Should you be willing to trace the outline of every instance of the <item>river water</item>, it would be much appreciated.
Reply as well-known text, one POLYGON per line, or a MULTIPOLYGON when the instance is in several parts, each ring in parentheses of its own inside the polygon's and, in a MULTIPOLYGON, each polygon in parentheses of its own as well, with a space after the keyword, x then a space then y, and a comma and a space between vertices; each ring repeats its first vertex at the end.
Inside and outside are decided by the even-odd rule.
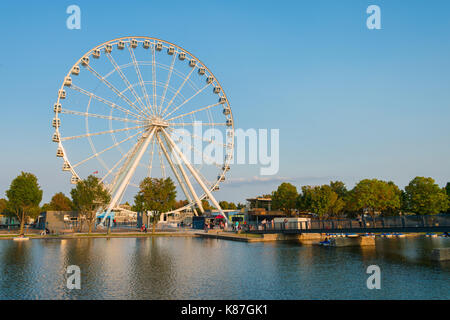
POLYGON ((395 239, 377 239, 376 247, 357 247, 335 248, 300 245, 295 243, 272 242, 268 243, 245 243, 223 240, 182 237, 157 237, 153 238, 76 239, 72 240, 32 240, 23 242, 0 240, 0 299, 450 299, 450 262, 430 262, 429 257, 432 248, 450 247, 450 238, 436 238, 414 237, 395 239), (68 290, 66 268, 70 265, 78 265, 81 271, 81 289, 68 290), (366 272, 368 265, 379 265, 381 272, 381 289, 368 289, 366 283, 369 276, 366 272))

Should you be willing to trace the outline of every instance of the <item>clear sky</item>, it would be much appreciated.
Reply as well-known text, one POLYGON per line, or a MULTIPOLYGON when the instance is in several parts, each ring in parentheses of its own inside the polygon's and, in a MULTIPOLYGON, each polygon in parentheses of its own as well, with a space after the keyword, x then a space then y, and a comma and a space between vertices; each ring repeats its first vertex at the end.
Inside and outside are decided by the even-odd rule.
POLYGON ((450 1, 315 0, 311 1, 239 1, 235 0, 155 1, 40 1, 2 0, 0 4, 0 131, 1 135, 0 198, 12 180, 22 170, 36 174, 43 189, 45 202, 57 191, 68 193, 71 187, 66 174, 61 171, 61 161, 55 157, 55 145, 51 142, 53 106, 60 85, 68 69, 84 52, 105 41, 122 36, 143 35, 164 39, 188 49, 210 67, 226 91, 232 106, 236 128, 280 128, 280 170, 276 176, 260 177, 258 165, 235 165, 230 172, 230 178, 217 194, 219 200, 243 201, 247 197, 272 192, 281 181, 288 180, 297 186, 327 183, 332 179, 343 180, 350 188, 362 178, 376 178, 392 180, 402 188, 415 176, 432 176, 442 187, 450 178, 450 1), (81 7, 81 30, 67 30, 66 25, 66 8, 73 3, 81 7), (371 3, 381 7, 381 30, 370 30, 366 28, 367 8, 371 3))

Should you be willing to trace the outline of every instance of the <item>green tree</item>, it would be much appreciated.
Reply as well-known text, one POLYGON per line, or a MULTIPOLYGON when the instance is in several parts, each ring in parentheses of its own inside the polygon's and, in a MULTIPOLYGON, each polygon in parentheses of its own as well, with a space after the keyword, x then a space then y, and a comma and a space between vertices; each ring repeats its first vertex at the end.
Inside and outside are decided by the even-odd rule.
POLYGON ((243 204, 239 202, 237 205, 237 209, 240 209, 238 210, 245 208, 245 204, 243 204))
POLYGON ((277 189, 277 190, 273 192, 271 197, 272 199, 272 206, 274 209, 278 209, 283 211, 287 214, 291 214, 292 210, 296 208, 297 199, 298 197, 298 193, 297 188, 293 185, 289 183, 282 183, 277 189))
POLYGON ((8 206, 8 203, 6 199, 2 198, 0 198, 0 214, 5 213, 6 213, 6 210, 8 206))
POLYGON ((223 210, 225 210, 229 209, 229 203, 226 201, 221 201, 220 200, 219 205, 223 210))
POLYGON ((448 205, 447 212, 449 212, 450 208, 450 182, 447 182, 445 189, 448 199, 449 207, 448 205))
POLYGON ((363 179, 352 189, 350 200, 354 209, 359 210, 366 210, 373 218, 376 213, 389 212, 400 208, 400 198, 401 194, 397 186, 391 182, 387 182, 376 179, 363 179))
POLYGON ((187 200, 179 200, 175 202, 174 208, 177 209, 183 207, 184 207, 184 206, 189 204, 189 201, 187 200))
POLYGON ((104 186, 100 181, 99 178, 93 175, 89 175, 86 179, 77 183, 76 187, 71 190, 71 195, 73 203, 73 207, 79 214, 79 219, 80 223, 79 228, 80 232, 82 229, 82 222, 84 218, 88 224, 88 231, 90 234, 95 222, 97 211, 108 204, 110 200, 110 195, 104 186))
POLYGON ((51 203, 44 203, 41 208, 42 213, 43 212, 52 211, 50 204, 51 203))
POLYGON ((160 178, 161 179, 146 177, 140 184, 140 189, 138 193, 135 197, 135 201, 136 207, 140 208, 143 211, 153 211, 153 233, 154 233, 156 224, 160 217, 161 213, 168 211, 174 208, 176 203, 176 188, 171 178, 164 179, 160 178))
POLYGON ((7 210, 16 216, 20 223, 20 234, 23 234, 24 224, 29 218, 36 217, 39 213, 40 209, 39 205, 42 199, 43 192, 40 188, 36 176, 30 173, 22 172, 11 183, 10 188, 5 192, 8 199, 8 208, 7 210))
POLYGON ((219 205, 220 207, 225 210, 236 210, 237 208, 237 207, 233 202, 221 201, 220 200, 219 205))
POLYGON ((448 209, 449 199, 448 201, 448 196, 445 191, 438 186, 432 178, 420 177, 416 177, 405 187, 407 207, 413 212, 420 215, 435 214, 448 209))
POLYGON ((213 208, 210 204, 208 200, 203 199, 202 201, 201 199, 201 203, 204 210, 212 210, 213 208))
POLYGON ((51 200, 50 203, 42 205, 42 210, 45 211, 51 211, 49 210, 56 211, 71 211, 73 207, 73 204, 70 198, 66 197, 64 193, 60 192, 54 195, 51 200))
POLYGON ((406 192, 403 190, 401 190, 400 193, 400 210, 404 213, 408 212, 409 210, 407 196, 406 192))
POLYGON ((404 207, 404 203, 403 192, 394 182, 390 181, 387 182, 389 191, 394 193, 394 197, 399 199, 399 205, 397 206, 388 206, 381 214, 384 216, 398 216, 400 212, 401 211, 402 211, 404 207))
POLYGON ((341 199, 345 199, 348 193, 348 191, 344 183, 340 181, 330 181, 330 186, 333 192, 334 191, 341 199))
POLYGON ((230 210, 236 210, 237 208, 236 204, 232 202, 229 202, 229 207, 228 205, 229 209, 230 210))
POLYGON ((298 197, 298 201, 297 203, 300 210, 304 210, 312 212, 317 214, 320 220, 327 216, 337 216, 341 213, 344 206, 344 201, 340 199, 337 193, 333 191, 331 187, 327 185, 320 186, 302 186, 302 194, 298 197))
POLYGON ((334 191, 332 189, 330 194, 329 192, 329 203, 328 214, 330 217, 334 217, 338 218, 342 216, 343 210, 345 206, 345 201, 334 191))

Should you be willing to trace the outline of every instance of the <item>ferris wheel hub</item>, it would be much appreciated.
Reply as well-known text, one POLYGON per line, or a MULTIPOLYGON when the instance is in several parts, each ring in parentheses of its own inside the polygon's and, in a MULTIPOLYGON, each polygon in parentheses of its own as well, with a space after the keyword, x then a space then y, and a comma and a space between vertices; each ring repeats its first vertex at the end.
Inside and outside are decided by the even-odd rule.
POLYGON ((149 121, 149 125, 155 127, 167 127, 169 126, 169 122, 163 119, 159 116, 152 116, 149 121))

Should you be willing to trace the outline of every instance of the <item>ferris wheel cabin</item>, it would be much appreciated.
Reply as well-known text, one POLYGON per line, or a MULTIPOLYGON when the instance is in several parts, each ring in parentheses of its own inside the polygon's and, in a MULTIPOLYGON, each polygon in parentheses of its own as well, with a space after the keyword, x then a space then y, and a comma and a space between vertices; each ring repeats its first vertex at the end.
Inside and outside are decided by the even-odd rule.
POLYGON ((80 69, 78 65, 75 66, 74 65, 71 71, 72 74, 75 75, 79 75, 80 71, 80 69))
POLYGON ((62 109, 61 104, 57 103, 56 104, 55 102, 54 107, 53 109, 55 113, 57 113, 61 112, 62 109))

